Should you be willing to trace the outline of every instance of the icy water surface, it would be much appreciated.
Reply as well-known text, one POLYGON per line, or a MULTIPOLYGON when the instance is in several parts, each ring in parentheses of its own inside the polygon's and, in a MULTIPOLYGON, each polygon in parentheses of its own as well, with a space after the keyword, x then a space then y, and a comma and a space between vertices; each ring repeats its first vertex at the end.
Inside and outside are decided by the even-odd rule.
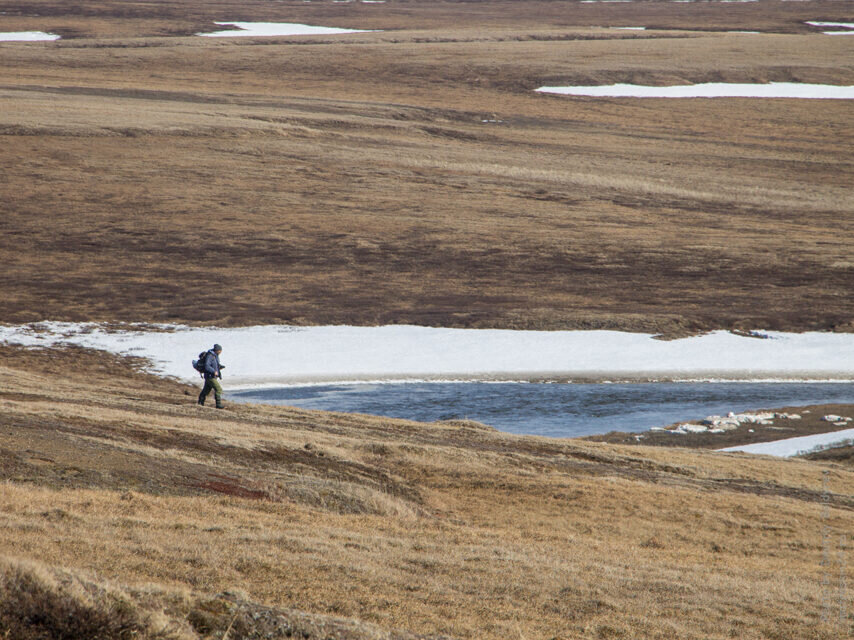
POLYGON ((341 384, 292 387, 236 392, 229 394, 231 400, 290 405, 305 408, 371 414, 429 422, 439 420, 466 418, 485 423, 507 432, 562 437, 571 437, 619 431, 642 431, 654 426, 664 426, 682 420, 699 419, 712 414, 813 404, 854 402, 854 384, 842 383, 686 383, 598 384, 470 383, 341 384))

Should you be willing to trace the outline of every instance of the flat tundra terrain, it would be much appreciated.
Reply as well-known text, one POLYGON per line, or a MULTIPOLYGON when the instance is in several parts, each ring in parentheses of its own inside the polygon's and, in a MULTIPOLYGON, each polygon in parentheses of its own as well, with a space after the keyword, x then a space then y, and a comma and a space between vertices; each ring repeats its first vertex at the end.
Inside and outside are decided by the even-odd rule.
POLYGON ((850 331, 854 326, 852 185, 854 114, 849 100, 581 98, 534 93, 542 85, 798 82, 854 86, 854 37, 825 35, 808 21, 852 22, 850 3, 829 1, 728 3, 424 2, 84 2, 0 1, 0 31, 41 30, 63 36, 58 42, 0 42, 0 284, 4 297, 0 321, 69 320, 175 321, 237 325, 265 322, 379 324, 385 323, 508 328, 608 328, 678 334, 710 328, 828 329, 850 331), (378 31, 346 35, 257 38, 200 38, 227 20, 292 22, 378 31))

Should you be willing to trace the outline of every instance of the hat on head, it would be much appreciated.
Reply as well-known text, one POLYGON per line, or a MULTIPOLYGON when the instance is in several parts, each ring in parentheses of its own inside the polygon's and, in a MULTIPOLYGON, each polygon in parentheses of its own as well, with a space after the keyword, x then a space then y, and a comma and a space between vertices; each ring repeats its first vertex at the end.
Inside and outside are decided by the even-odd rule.
POLYGON ((214 344, 213 349, 213 351, 218 352, 222 351, 222 347, 218 344, 214 344))

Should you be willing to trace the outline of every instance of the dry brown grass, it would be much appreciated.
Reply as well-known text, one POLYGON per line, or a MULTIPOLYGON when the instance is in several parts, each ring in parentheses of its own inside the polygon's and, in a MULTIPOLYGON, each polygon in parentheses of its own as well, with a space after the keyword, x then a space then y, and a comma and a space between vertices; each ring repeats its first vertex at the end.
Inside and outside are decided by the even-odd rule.
POLYGON ((765 2, 751 3, 391 2, 385 5, 245 2, 65 3, 0 1, 3 28, 52 29, 70 38, 51 44, 0 44, 0 200, 2 322, 45 319, 215 322, 234 325, 267 322, 372 324, 392 322, 520 328, 612 328, 674 333, 712 327, 852 329, 850 179, 852 128, 848 102, 795 100, 606 100, 538 95, 530 90, 542 84, 634 82, 661 84, 710 81, 796 81, 853 84, 849 39, 823 36, 804 20, 845 20, 845 2, 765 2), (210 27, 213 20, 240 18, 379 28, 387 31, 332 38, 222 40, 182 37, 210 27), (201 238, 215 249, 216 259, 200 264, 194 250, 201 238), (643 33, 604 28, 641 25, 660 28, 643 33), (762 29, 759 36, 723 33, 729 29, 762 29))
POLYGON ((845 446, 840 446, 822 450, 811 453, 805 456, 809 459, 824 462, 831 462, 848 466, 854 466, 854 446, 847 445, 845 446))
POLYGON ((5 638, 20 640, 195 640, 199 638, 254 640, 295 637, 304 640, 427 640, 428 636, 386 631, 375 626, 355 621, 267 607, 248 601, 246 593, 234 588, 215 596, 194 596, 187 589, 166 589, 153 584, 124 588, 75 572, 48 567, 41 563, 0 558, 0 630, 5 638))
POLYGON ((42 640, 46 638, 97 638, 105 640, 138 638, 148 640, 181 640, 196 637, 163 615, 139 610, 130 595, 118 589, 93 582, 72 573, 54 570, 32 562, 12 561, 0 557, 0 632, 4 633, 3 637, 18 640, 42 640))
POLYGON ((220 636, 237 613, 247 612, 240 634, 249 634, 253 611, 295 624, 300 612, 351 619, 340 638, 371 638, 394 628, 466 638, 838 638, 840 629, 822 625, 822 530, 825 525, 837 536, 854 527, 854 474, 840 465, 677 449, 662 449, 507 435, 475 423, 422 423, 241 404, 222 411, 195 407, 192 388, 129 372, 117 358, 78 350, 35 352, 2 347, 4 387, 0 393, 0 556, 32 560, 120 585, 140 617, 157 610, 184 632, 220 636), (56 374, 73 366, 79 372, 72 381, 56 374), (230 590, 244 597, 214 596, 230 590), (824 495, 823 471, 831 471, 824 495))

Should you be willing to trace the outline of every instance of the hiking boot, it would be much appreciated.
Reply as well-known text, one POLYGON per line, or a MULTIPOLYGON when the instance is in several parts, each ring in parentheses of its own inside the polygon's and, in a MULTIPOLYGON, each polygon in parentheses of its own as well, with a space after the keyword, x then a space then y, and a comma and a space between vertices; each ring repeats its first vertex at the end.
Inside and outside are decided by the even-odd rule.
POLYGON ((197 402, 199 406, 204 406, 205 402, 205 399, 201 394, 198 398, 197 402))
POLYGON ((216 408, 219 409, 223 409, 224 407, 224 406, 221 401, 217 401, 216 404, 216 408))

